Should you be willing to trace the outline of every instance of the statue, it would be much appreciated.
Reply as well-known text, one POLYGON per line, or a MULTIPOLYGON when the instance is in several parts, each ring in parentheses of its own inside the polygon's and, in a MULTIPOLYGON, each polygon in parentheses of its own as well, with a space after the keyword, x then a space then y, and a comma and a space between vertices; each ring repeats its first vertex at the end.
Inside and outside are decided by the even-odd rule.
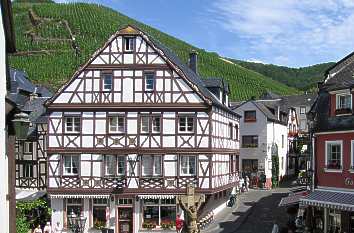
POLYGON ((190 185, 187 188, 187 195, 178 198, 178 201, 185 214, 185 221, 186 223, 187 233, 197 233, 201 232, 197 224, 197 218, 198 210, 203 202, 205 201, 205 196, 201 194, 195 194, 194 191, 194 187, 190 185))

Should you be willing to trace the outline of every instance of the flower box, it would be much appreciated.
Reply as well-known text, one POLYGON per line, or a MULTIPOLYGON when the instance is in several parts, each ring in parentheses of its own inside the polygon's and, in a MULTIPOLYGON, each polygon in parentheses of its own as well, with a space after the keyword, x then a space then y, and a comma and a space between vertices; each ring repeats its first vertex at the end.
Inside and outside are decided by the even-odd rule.
POLYGON ((341 109, 336 109, 335 112, 336 115, 347 114, 351 114, 352 113, 352 109, 348 108, 343 108, 341 109))

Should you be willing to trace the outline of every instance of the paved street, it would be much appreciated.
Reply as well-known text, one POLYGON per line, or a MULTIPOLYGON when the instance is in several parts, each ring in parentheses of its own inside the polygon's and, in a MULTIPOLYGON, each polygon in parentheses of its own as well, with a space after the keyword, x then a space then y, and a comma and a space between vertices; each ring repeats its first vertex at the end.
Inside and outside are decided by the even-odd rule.
POLYGON ((281 198, 288 195, 287 194, 291 185, 285 185, 289 187, 283 187, 272 190, 251 190, 247 193, 241 195, 238 199, 238 205, 234 208, 226 208, 216 216, 214 222, 201 232, 205 233, 231 233, 235 232, 240 233, 270 233, 275 221, 281 226, 286 224, 287 220, 286 209, 278 207, 281 198))

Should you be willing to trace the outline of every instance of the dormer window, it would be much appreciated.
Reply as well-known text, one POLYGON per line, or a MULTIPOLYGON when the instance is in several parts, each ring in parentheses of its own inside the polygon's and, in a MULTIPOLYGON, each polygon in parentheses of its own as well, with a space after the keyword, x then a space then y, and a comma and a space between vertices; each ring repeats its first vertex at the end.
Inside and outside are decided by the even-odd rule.
POLYGON ((155 85, 154 78, 154 74, 152 73, 146 73, 145 76, 145 91, 153 91, 154 89, 154 83, 155 85))
POLYGON ((125 37, 124 40, 124 49, 126 52, 133 51, 134 49, 134 38, 132 37, 125 37))
POLYGON ((351 113, 352 107, 352 95, 350 94, 337 94, 336 97, 336 114, 344 114, 351 113))

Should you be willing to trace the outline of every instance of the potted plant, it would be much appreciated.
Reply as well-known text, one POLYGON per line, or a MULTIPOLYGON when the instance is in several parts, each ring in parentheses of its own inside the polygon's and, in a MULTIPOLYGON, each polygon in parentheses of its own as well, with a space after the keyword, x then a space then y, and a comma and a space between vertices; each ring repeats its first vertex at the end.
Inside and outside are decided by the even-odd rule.
POLYGON ((164 229, 172 229, 175 225, 173 221, 165 221, 167 222, 162 222, 161 224, 161 228, 164 229))
POLYGON ((143 222, 142 227, 147 229, 151 229, 156 228, 156 224, 155 224, 151 222, 143 222))

